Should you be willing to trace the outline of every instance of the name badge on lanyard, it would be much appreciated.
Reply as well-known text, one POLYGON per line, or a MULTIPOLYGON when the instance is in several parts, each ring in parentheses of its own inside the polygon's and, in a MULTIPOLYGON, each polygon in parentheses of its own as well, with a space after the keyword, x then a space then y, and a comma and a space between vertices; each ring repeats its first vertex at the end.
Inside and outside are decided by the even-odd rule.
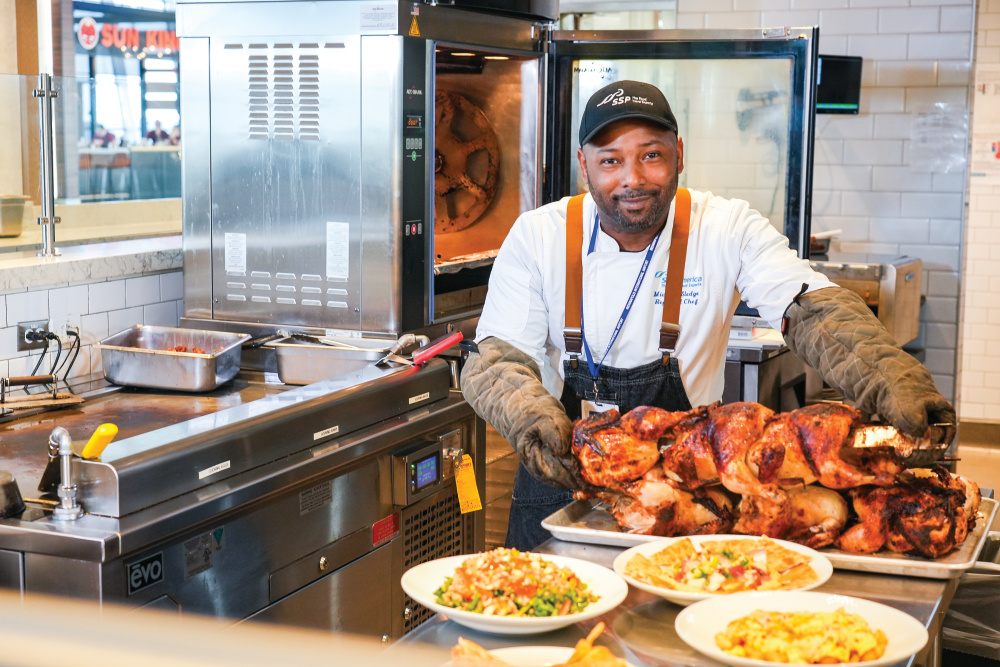
POLYGON ((593 401, 585 398, 581 400, 581 417, 586 418, 593 414, 605 412, 611 410, 618 410, 619 406, 615 403, 599 401, 593 401))

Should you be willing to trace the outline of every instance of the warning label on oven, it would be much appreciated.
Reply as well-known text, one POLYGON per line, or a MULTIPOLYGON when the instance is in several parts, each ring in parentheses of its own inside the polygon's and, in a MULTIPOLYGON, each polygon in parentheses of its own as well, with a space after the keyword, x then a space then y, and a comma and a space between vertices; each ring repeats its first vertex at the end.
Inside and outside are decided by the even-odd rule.
POLYGON ((302 516, 332 503, 332 479, 319 485, 313 487, 304 491, 299 494, 299 510, 300 516, 302 516))
POLYGON ((224 547, 224 528, 220 527, 211 532, 200 535, 183 543, 185 571, 185 579, 212 568, 215 554, 224 547))
POLYGON ((229 274, 234 274, 245 275, 247 270, 247 243, 246 234, 242 233, 226 233, 224 242, 225 244, 225 271, 229 274))
POLYGON ((365 3, 360 5, 360 28, 362 32, 385 32, 396 33, 398 29, 398 5, 394 3, 365 3))
POLYGON ((347 281, 349 277, 349 224, 344 222, 327 222, 326 247, 326 273, 328 279, 347 281))

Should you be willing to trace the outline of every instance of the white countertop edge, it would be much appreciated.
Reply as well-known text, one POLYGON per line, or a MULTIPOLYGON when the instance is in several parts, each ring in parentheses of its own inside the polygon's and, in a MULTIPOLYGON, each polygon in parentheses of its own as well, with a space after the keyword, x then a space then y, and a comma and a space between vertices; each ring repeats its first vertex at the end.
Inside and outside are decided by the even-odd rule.
POLYGON ((45 258, 38 257, 34 251, 7 253, 0 254, 0 292, 12 292, 77 283, 91 282, 155 272, 179 269, 183 267, 183 253, 180 235, 60 247, 55 245, 61 254, 57 257, 45 258))

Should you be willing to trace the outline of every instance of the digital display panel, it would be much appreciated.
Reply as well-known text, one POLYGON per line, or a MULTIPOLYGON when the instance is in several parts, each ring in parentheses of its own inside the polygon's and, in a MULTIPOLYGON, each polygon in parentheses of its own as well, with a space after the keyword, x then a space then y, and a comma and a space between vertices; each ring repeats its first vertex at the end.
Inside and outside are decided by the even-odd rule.
POLYGON ((439 477, 439 464, 438 454, 436 453, 415 463, 416 471, 416 487, 418 490, 423 488, 438 481, 439 477))
POLYGON ((818 113, 849 114, 858 114, 859 108, 863 61, 861 57, 819 55, 818 60, 816 98, 816 109, 818 113))

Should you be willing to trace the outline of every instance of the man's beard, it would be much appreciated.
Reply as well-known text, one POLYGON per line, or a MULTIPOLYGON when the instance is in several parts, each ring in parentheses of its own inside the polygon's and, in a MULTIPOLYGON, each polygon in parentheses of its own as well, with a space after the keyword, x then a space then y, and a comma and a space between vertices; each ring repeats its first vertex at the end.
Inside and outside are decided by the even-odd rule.
POLYGON ((627 189, 622 193, 606 197, 595 189, 591 189, 591 194, 594 198, 601 216, 601 222, 613 231, 628 233, 637 233, 662 225, 666 219, 672 199, 676 192, 679 179, 676 175, 669 191, 656 187, 650 187, 639 189, 627 189), (631 216, 619 206, 619 201, 646 196, 654 198, 649 208, 641 217, 631 216))

